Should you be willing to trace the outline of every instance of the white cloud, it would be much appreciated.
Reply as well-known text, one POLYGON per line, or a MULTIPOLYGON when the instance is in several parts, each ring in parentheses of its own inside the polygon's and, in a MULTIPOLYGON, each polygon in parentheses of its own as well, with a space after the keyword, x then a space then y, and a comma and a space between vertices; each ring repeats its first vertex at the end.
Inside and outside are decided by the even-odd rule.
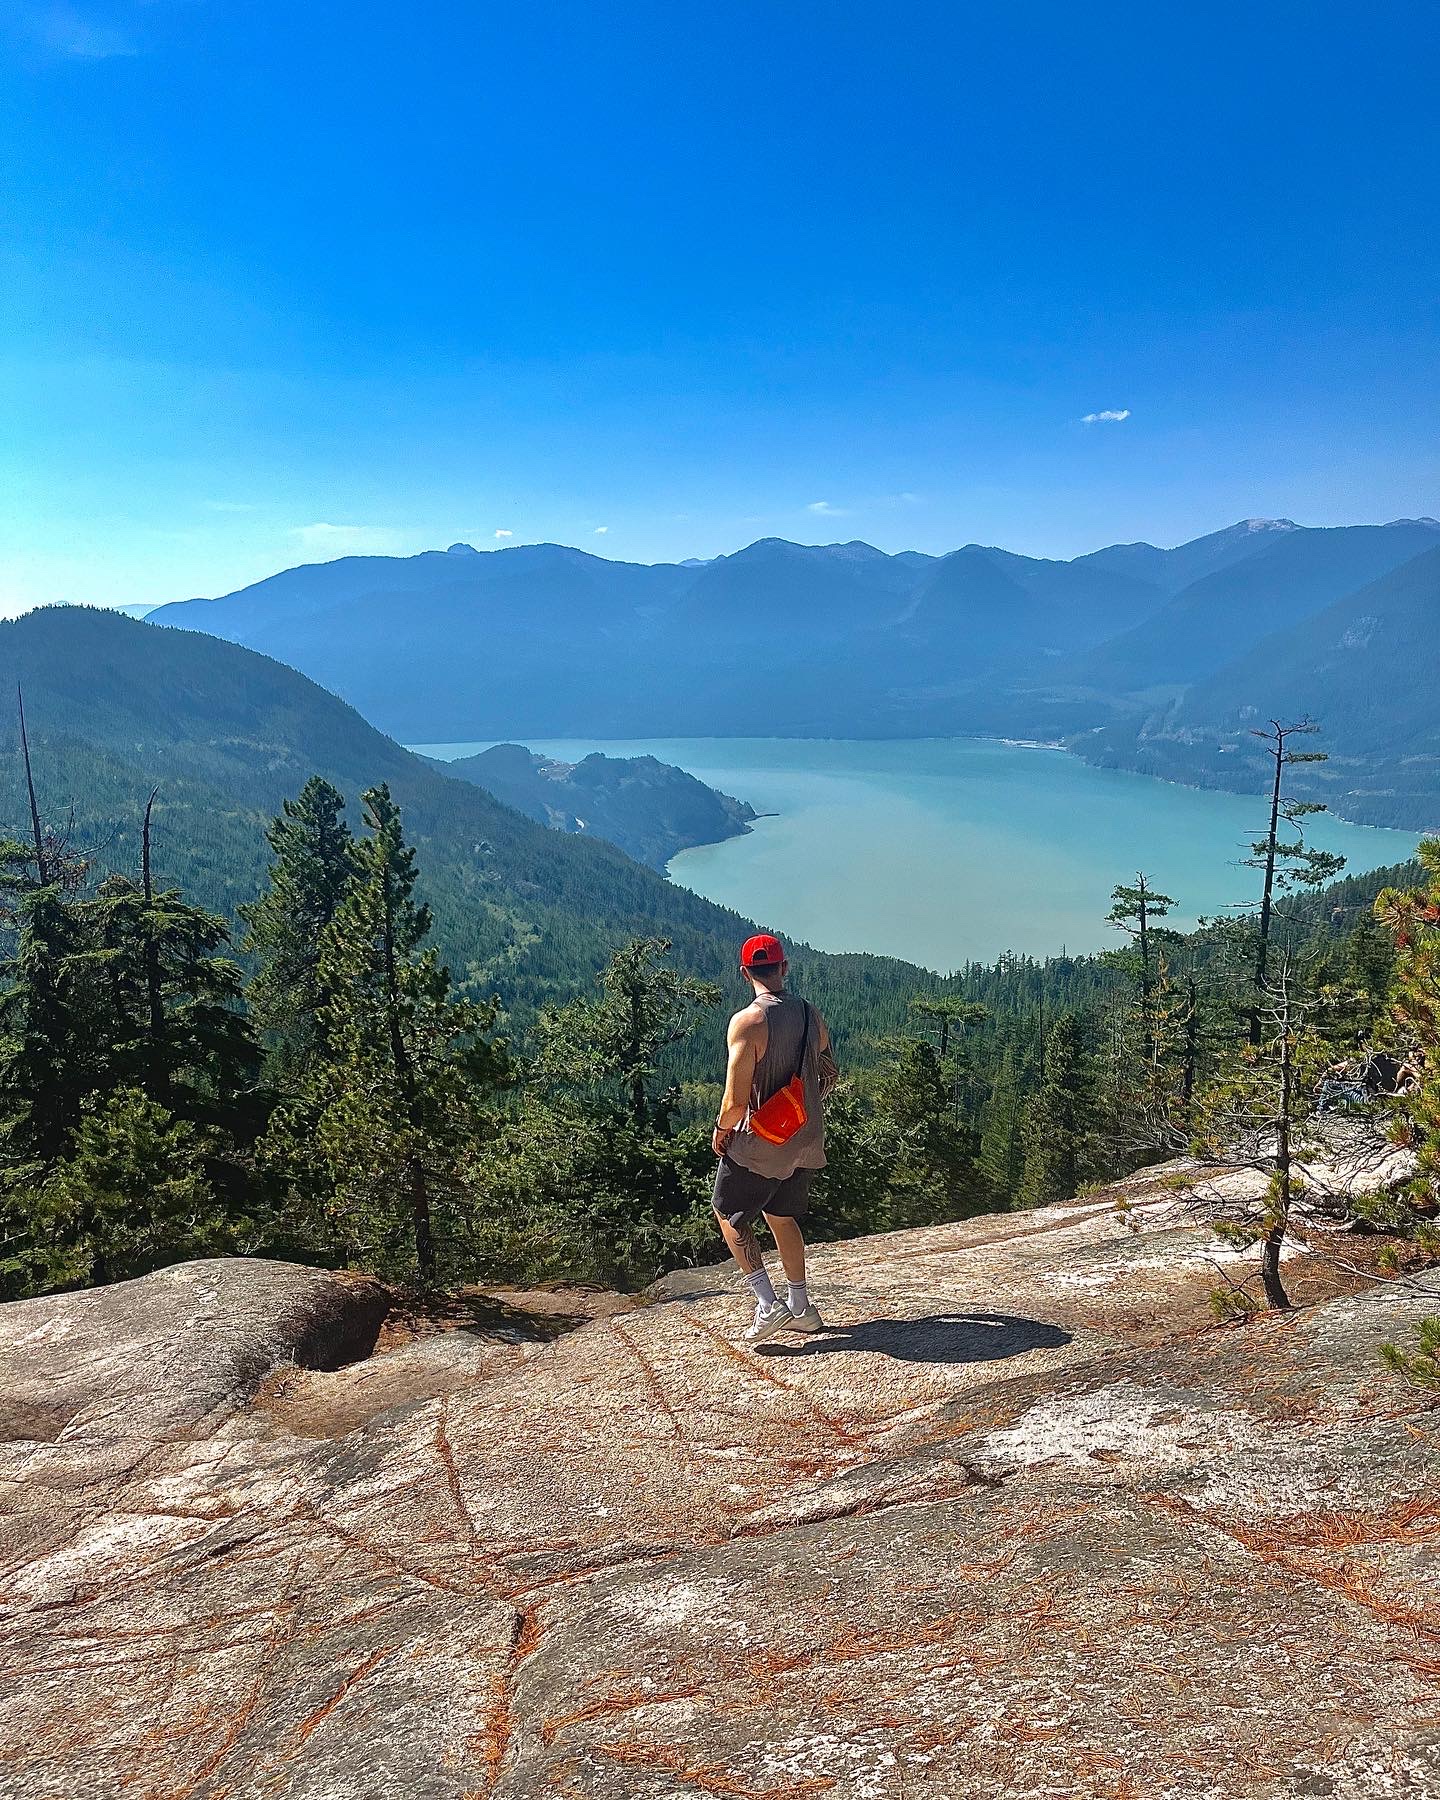
POLYGON ((393 551, 398 543, 396 533, 387 528, 359 525, 342 525, 318 522, 292 529, 291 535, 305 550, 324 555, 335 556, 350 554, 385 554, 393 551))
POLYGON ((810 513, 822 516, 831 517, 844 516, 844 510, 832 506, 828 501, 820 500, 808 504, 806 510, 810 513))
POLYGON ((594 528, 594 535, 603 535, 608 533, 609 528, 606 524, 598 527, 594 528))
POLYGON ((506 529, 496 529, 493 534, 495 540, 503 540, 513 537, 513 531, 506 529))
POLYGON ((57 56, 94 61, 137 55, 139 50, 133 39, 121 29, 87 16, 65 0, 53 0, 48 4, 34 4, 21 9, 18 19, 18 27, 23 36, 43 50, 57 56))
POLYGON ((1090 413, 1083 416, 1080 422, 1089 425, 1099 423, 1118 423, 1127 420, 1131 415, 1131 409, 1108 409, 1090 413))
POLYGON ((249 503, 221 500, 212 500, 204 502, 205 509, 212 512, 227 514, 240 514, 252 512, 258 509, 254 503, 249 503))

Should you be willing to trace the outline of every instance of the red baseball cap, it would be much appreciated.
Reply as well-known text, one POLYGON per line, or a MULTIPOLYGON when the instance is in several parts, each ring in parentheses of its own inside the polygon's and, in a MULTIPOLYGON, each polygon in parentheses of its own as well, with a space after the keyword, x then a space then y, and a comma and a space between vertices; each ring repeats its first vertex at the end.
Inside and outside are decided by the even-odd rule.
POLYGON ((762 932, 746 940, 740 951, 740 964, 743 969, 769 969, 777 967, 786 961, 785 948, 777 936, 762 932))

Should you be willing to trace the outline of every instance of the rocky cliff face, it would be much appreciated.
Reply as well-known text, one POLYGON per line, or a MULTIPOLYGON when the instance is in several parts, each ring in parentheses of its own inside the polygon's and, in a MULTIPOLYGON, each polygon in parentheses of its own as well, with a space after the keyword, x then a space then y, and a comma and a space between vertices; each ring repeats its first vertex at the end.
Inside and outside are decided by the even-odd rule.
POLYGON ((1440 1307, 1440 1277, 1349 1294, 1297 1253, 1288 1271, 1302 1311, 1233 1330, 1207 1327, 1215 1245, 1160 1183, 1142 1180, 1080 1204, 834 1246, 815 1255, 811 1288, 835 1329, 755 1355, 736 1346, 746 1309, 723 1274, 672 1278, 650 1304, 545 1346, 459 1332, 369 1357, 383 1303, 369 1284, 268 1262, 188 1264, 129 1284, 0 1309, 0 1791, 10 1800, 374 1800, 381 1795, 446 1800, 810 1800, 1085 1796, 1090 1798, 1440 1795, 1439 1414, 1381 1371, 1374 1347, 1440 1307))

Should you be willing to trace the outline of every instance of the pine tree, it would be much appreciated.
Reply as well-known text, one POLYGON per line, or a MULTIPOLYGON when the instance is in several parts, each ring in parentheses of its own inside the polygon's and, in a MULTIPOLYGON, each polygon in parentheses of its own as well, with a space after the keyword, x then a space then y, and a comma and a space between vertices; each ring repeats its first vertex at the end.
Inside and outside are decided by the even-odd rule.
POLYGON ((1386 1011, 1390 999, 1396 964, 1396 947, 1393 939, 1377 917, 1361 917, 1342 941, 1343 953, 1339 966, 1328 976, 1334 985, 1343 985, 1355 996, 1360 1006, 1362 1028, 1368 1032, 1386 1011))
POLYGON ((1400 1135, 1415 1151, 1417 1172, 1411 1199, 1417 1214, 1432 1217, 1440 1206, 1440 839, 1426 839, 1419 847, 1419 858, 1429 879, 1427 887, 1407 890, 1385 889, 1376 900, 1375 914, 1388 929, 1396 947, 1391 1034, 1397 1062, 1406 1077, 1405 1090, 1395 1107, 1400 1135))
POLYGON ((951 1056, 952 1040, 959 1041, 974 1027, 983 1023, 988 1015, 985 1006, 952 994, 919 995, 910 1001, 909 1011, 933 1033, 938 1056, 943 1064, 951 1056))
POLYGON ((976 1073, 974 1043, 977 1030, 988 1018, 987 1007, 953 994, 920 995, 910 1000, 909 1013, 919 1021, 936 1055, 948 1094, 952 1123, 969 1131, 972 1165, 978 1155, 978 1116, 983 1084, 976 1073))
POLYGON ((1253 994, 1249 1010, 1249 1034, 1252 1045, 1260 1044, 1277 898, 1294 887, 1315 887, 1336 877, 1344 866, 1345 858, 1305 845, 1302 820, 1328 810, 1325 804, 1299 801, 1284 793, 1285 771, 1296 766, 1327 762, 1327 752, 1303 752, 1291 748, 1291 739, 1317 733, 1319 726, 1307 718, 1287 725, 1272 719, 1268 728, 1256 728, 1250 734, 1262 740, 1273 765, 1267 838, 1255 843, 1245 865, 1261 871, 1262 877, 1251 983, 1253 994), (1290 828, 1295 834, 1287 839, 1281 837, 1282 828, 1290 828))
POLYGON ((1000 1210, 1017 1205, 1022 1191, 1025 1157, 1025 1092, 1015 1048, 1007 1044, 983 1110, 979 1156, 979 1167, 991 1205, 1000 1210))
POLYGON ((262 1121, 256 1087, 260 1054, 241 1004, 242 980, 239 968, 221 953, 230 941, 226 921, 187 902, 177 890, 156 891, 117 874, 108 878, 82 910, 97 987, 103 996, 104 1036, 102 1086, 106 1091, 133 1087, 164 1107, 174 1118, 220 1130, 235 1145, 252 1141, 262 1121))
POLYGON ((79 1127, 84 1100, 101 1083, 113 1027, 100 978, 91 923, 84 911, 55 885, 23 891, 14 912, 17 947, 0 970, 0 1151, 12 1181, 50 1167, 67 1153, 79 1127))
POLYGON ((415 854, 404 838, 400 811, 383 784, 361 797, 366 835, 352 846, 353 878, 321 938, 315 976, 325 997, 319 1022, 326 1050, 296 1101, 280 1109, 266 1142, 266 1161, 320 1208, 322 1231, 336 1249, 381 1272, 416 1272, 426 1285, 437 1277, 442 1235, 451 1234, 465 1195, 465 1164, 484 1135, 486 1097, 506 1076, 504 1049, 487 1039, 497 1011, 454 998, 449 971, 425 942, 432 928, 429 908, 415 900, 415 854))
POLYGON ((927 1225, 962 1217, 981 1208, 983 1189, 976 1170, 977 1144, 972 1126, 956 1115, 953 1078, 935 1045, 908 1037, 889 1040, 872 1091, 874 1129, 887 1166, 883 1224, 891 1228, 927 1225))
POLYGON ((321 1014, 332 998, 321 982, 321 943, 354 879, 353 837, 344 819, 345 798, 318 774, 308 780, 297 799, 287 800, 266 833, 272 854, 266 893, 238 910, 248 929, 242 948, 259 963, 246 995, 251 1016, 268 1043, 270 1075, 281 1092, 293 1092, 324 1049, 321 1014))
POLYGON ((543 1013, 537 1024, 538 1051, 520 1106, 486 1164, 509 1197, 504 1213, 526 1221, 523 1243, 512 1240, 515 1272, 573 1274, 625 1284, 649 1279, 659 1269, 712 1253, 714 1226, 704 1207, 704 1193, 713 1165, 708 1133, 697 1125, 675 1127, 680 1095, 666 1056, 684 1043, 703 1013, 720 1002, 714 984, 680 974, 668 965, 669 940, 641 937, 616 950, 601 976, 599 998, 581 998, 543 1013))
POLYGON ((1043 1077, 1026 1113, 1024 1167, 1021 1186, 1021 1204, 1028 1207, 1047 1205, 1073 1197, 1088 1170, 1093 1134, 1094 1081, 1090 1056, 1077 1015, 1067 1012, 1057 1021, 1046 1040, 1043 1077))
POLYGON ((234 1221, 221 1207, 207 1173, 212 1147, 196 1125, 177 1119, 138 1089, 122 1089, 87 1104, 71 1153, 30 1196, 31 1234, 46 1286, 102 1283, 144 1273, 169 1261, 224 1252, 234 1247, 234 1221))
POLYGON ((0 988, 0 1185, 5 1191, 8 1280, 19 1289, 138 1273, 160 1261, 226 1244, 246 1209, 248 1180, 240 1155, 261 1123, 254 1084, 259 1055, 240 1006, 240 971, 217 953, 229 938, 225 921, 186 904, 177 892, 155 893, 150 877, 148 808, 141 885, 114 875, 92 894, 78 893, 78 864, 42 834, 43 853, 0 846, 0 870, 17 940, 0 988))
POLYGON ((540 1075, 565 1083, 620 1096, 634 1128, 668 1132, 679 1090, 660 1068, 664 1051, 688 1038, 699 1013, 720 1003, 720 991, 714 984, 678 974, 666 962, 672 943, 664 938, 638 938, 614 953, 601 976, 602 997, 597 1001, 579 999, 543 1014, 537 1026, 540 1075))
POLYGON ((1143 872, 1139 872, 1134 885, 1116 885, 1112 895, 1112 906, 1106 922, 1133 938, 1132 950, 1112 953, 1106 959, 1125 970, 1134 982, 1139 1020, 1141 1057, 1147 1066, 1156 1061, 1156 1021, 1157 991, 1162 975, 1161 948, 1176 941, 1176 933, 1157 931, 1157 926, 1176 904, 1172 898, 1151 888, 1143 872))
MULTIPOLYGON (((1302 1166, 1316 1167, 1327 1148, 1337 1164, 1346 1160, 1333 1143, 1327 1147, 1318 1122, 1320 1080, 1330 1052, 1313 1019, 1322 1002, 1306 994, 1288 961, 1269 976, 1260 1004, 1261 1042, 1239 1046, 1229 1064, 1199 1098, 1194 1146, 1196 1157, 1229 1171, 1246 1166, 1264 1178, 1263 1192, 1255 1201, 1229 1199, 1227 1191, 1196 1184, 1191 1203, 1208 1213, 1219 1236, 1240 1247, 1260 1246, 1260 1278, 1268 1307, 1282 1311, 1291 1305, 1280 1270, 1285 1238, 1294 1228, 1296 1205, 1311 1192, 1302 1166)), ((1248 1311, 1251 1306, 1243 1281, 1213 1295, 1219 1315, 1248 1311)))
POLYGON ((843 1237, 885 1229, 889 1222, 890 1183, 893 1167, 892 1139, 852 1081, 843 1079, 826 1100, 826 1168, 818 1175, 819 1213, 829 1231, 843 1237))
POLYGON ((37 796, 22 695, 17 691, 19 733, 31 829, 29 843, 0 839, 0 921, 9 953, 0 964, 0 1176, 11 1184, 62 1156, 78 1128, 83 1097, 94 1080, 97 1049, 104 1040, 104 1025, 95 1002, 93 971, 87 963, 85 929, 76 901, 89 877, 90 862, 72 849, 68 838, 46 825, 37 796))

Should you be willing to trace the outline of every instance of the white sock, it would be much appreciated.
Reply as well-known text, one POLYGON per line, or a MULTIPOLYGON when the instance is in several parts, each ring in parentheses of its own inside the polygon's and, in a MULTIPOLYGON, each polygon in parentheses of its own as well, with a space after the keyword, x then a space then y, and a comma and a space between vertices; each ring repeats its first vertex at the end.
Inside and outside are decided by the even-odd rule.
POLYGON ((807 1298, 807 1287, 804 1281, 798 1282, 790 1281, 788 1288, 788 1308, 797 1317, 805 1311, 808 1303, 807 1298))
POLYGON ((767 1313, 773 1309, 777 1300, 771 1280, 766 1270, 762 1268, 746 1275, 745 1279, 755 1296, 760 1309, 767 1313))

